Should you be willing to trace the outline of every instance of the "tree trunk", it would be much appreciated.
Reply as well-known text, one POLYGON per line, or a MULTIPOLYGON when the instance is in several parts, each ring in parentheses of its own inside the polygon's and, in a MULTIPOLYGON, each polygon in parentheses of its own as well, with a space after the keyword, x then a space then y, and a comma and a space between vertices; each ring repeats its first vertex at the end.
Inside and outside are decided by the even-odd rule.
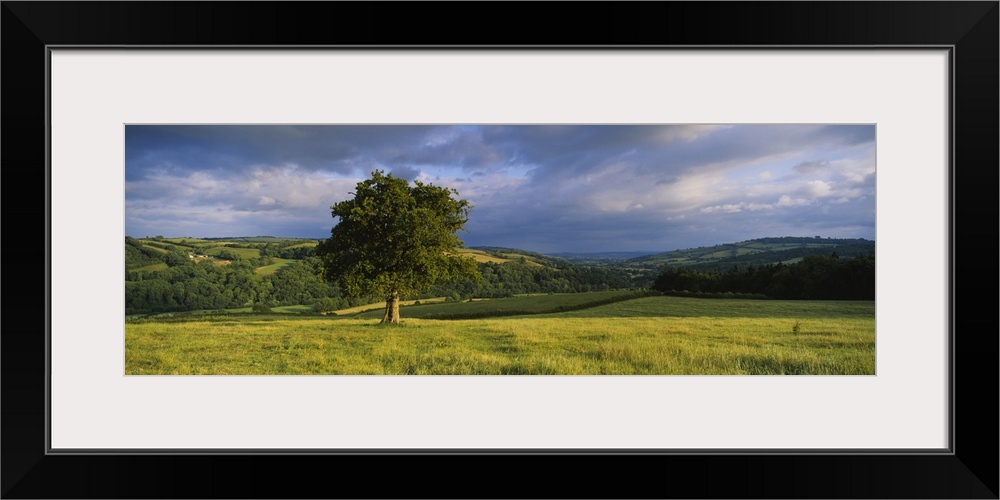
POLYGON ((391 295, 387 298, 385 312, 382 321, 383 324, 399 324, 399 296, 397 291, 393 291, 391 295))

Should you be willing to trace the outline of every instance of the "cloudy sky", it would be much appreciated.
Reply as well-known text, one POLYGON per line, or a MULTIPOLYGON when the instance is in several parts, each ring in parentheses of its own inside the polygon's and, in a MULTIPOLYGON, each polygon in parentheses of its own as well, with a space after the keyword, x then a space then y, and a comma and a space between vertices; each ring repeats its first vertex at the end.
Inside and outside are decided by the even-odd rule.
POLYGON ((773 236, 813 236, 875 239, 875 127, 871 125, 596 125, 341 126, 224 126, 128 125, 125 132, 125 201, 126 235, 138 237, 155 235, 205 237, 262 235, 325 238, 336 221, 330 215, 330 205, 350 197, 355 185, 379 168, 396 176, 454 188, 475 206, 462 238, 467 246, 506 246, 541 252, 662 251, 773 236))

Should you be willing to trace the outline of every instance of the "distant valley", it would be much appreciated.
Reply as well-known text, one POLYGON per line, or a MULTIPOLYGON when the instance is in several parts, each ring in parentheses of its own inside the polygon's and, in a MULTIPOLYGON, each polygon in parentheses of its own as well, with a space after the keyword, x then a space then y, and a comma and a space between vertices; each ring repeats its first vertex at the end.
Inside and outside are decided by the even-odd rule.
MULTIPOLYGON (((125 298, 127 314, 246 308, 272 308, 297 312, 338 310, 376 302, 383 297, 347 297, 335 284, 322 282, 318 277, 321 264, 314 251, 319 239, 260 236, 248 237, 205 238, 156 236, 140 238, 125 237, 125 298)), ((858 257, 874 257, 875 241, 860 239, 777 237, 656 253, 636 252, 565 252, 550 254, 497 246, 461 248, 459 252, 477 262, 481 279, 441 283, 407 300, 446 298, 452 301, 511 297, 524 294, 597 292, 617 290, 648 290, 667 268, 704 276, 708 273, 750 272, 757 267, 796 264, 808 256, 839 257, 843 263, 858 257)), ((676 289, 710 289, 709 284, 694 285, 688 273, 688 284, 676 289)), ((767 287, 761 282, 752 294, 767 287)), ((761 275, 754 280, 770 280, 761 275)))
POLYGON ((630 252, 580 253, 554 253, 550 255, 581 263, 598 263, 611 264, 615 263, 635 269, 655 269, 663 266, 702 269, 724 270, 734 267, 759 266, 779 263, 788 264, 794 263, 809 255, 829 256, 834 253, 843 258, 867 256, 875 253, 875 241, 863 239, 844 239, 809 237, 768 237, 705 247, 681 249, 658 253, 630 252))

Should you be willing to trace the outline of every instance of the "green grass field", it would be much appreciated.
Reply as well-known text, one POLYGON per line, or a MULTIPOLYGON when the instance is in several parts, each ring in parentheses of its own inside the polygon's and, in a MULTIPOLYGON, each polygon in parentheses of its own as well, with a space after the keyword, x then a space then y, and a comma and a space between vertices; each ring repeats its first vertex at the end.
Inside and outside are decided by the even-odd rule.
MULTIPOLYGON (((402 324, 396 328, 377 325, 377 320, 364 317, 253 315, 186 316, 126 323, 125 331, 125 370, 127 374, 394 374, 449 374, 472 375, 503 374, 641 374, 645 375, 774 374, 870 375, 875 373, 875 302, 767 301, 657 297, 635 299, 571 312, 466 320, 439 320, 414 317, 417 310, 445 305, 407 307, 401 312, 402 324)), ((474 307, 480 302, 447 305, 474 307)), ((512 298, 481 302, 493 305, 512 298)), ((530 297, 538 300, 560 295, 530 297)))
POLYGON ((276 313, 290 313, 294 314, 311 313, 313 309, 311 305, 293 305, 289 306, 276 306, 272 308, 272 311, 276 313))
MULTIPOLYGON (((213 246, 219 244, 210 240, 206 240, 195 238, 187 238, 180 237, 176 238, 165 238, 161 240, 151 240, 154 241, 160 241, 179 246, 185 246, 193 248, 203 246, 213 246)), ((149 239, 144 241, 150 241, 149 239)))
POLYGON ((463 256, 471 258, 478 262, 504 263, 510 261, 510 259, 497 257, 480 250, 464 248, 458 249, 458 253, 463 256))
POLYGON ((293 259, 274 258, 275 263, 267 266, 260 267, 255 270, 256 274, 265 275, 272 275, 282 268, 297 261, 293 259))
POLYGON ((306 242, 286 247, 286 248, 290 249, 303 248, 310 248, 315 247, 319 244, 318 243, 317 241, 309 241, 311 242, 306 242))
POLYGON ((166 254, 170 252, 169 251, 163 248, 146 243, 142 244, 143 247, 148 249, 162 254, 166 254))
MULTIPOLYGON (((575 308, 620 298, 627 298, 633 296, 635 292, 629 291, 608 291, 604 292, 549 294, 534 294, 502 299, 477 300, 458 303, 431 303, 423 300, 421 305, 401 310, 401 317, 432 319, 467 319, 475 317, 506 316, 518 314, 536 314, 555 311, 559 308, 575 308)), ((383 309, 365 306, 368 311, 360 314, 361 318, 382 319, 383 309)), ((348 311, 337 311, 342 315, 348 311)))
MULTIPOLYGON (((341 316, 358 315, 358 314, 372 311, 384 311, 385 306, 385 302, 377 302, 343 309, 335 311, 335 314, 341 316)), ((430 298, 417 300, 400 300, 400 306, 402 307, 414 305, 417 302, 424 304, 440 303, 445 301, 445 297, 430 298)), ((365 315, 369 317, 381 319, 382 315, 381 312, 378 314, 373 314, 365 315)), ((402 315, 407 313, 400 313, 402 315)))
POLYGON ((226 246, 215 246, 217 247, 206 248, 201 251, 207 255, 218 256, 223 252, 227 252, 236 255, 245 259, 257 258, 261 255, 259 249, 253 248, 233 248, 226 246))
POLYGON ((461 248, 457 250, 460 255, 471 258, 477 262, 497 263, 498 264, 509 262, 521 262, 526 265, 538 267, 545 267, 545 265, 537 261, 533 257, 519 253, 503 252, 498 255, 477 249, 461 248))

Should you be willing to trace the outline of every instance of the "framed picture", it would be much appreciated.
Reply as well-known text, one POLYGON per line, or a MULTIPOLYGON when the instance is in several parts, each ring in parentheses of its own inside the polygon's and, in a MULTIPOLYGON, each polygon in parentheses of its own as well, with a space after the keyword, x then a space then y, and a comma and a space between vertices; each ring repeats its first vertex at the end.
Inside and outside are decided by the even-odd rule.
MULTIPOLYGON (((35 198, 8 205, 8 214, 33 213, 18 241, 46 241, 45 252, 10 254, 47 270, 37 292, 8 300, 9 311, 38 311, 45 328, 4 334, 4 496, 297 497, 322 483, 258 485, 245 483, 247 459, 276 478, 294 474, 305 463, 338 468, 340 476, 383 467, 400 480, 379 486, 346 479, 331 496, 446 496, 457 490, 429 481, 417 462, 449 467, 483 484, 480 496, 525 496, 523 482, 494 479, 540 460, 563 461, 594 480, 574 486, 525 472, 545 489, 526 496, 847 497, 919 496, 997 498, 996 433, 973 422, 996 420, 996 391, 978 389, 996 376, 996 353, 995 315, 956 304, 996 290, 956 276, 970 262, 993 262, 973 227, 995 227, 997 148, 997 3, 664 3, 613 7, 638 28, 605 39, 577 26, 567 28, 569 44, 520 45, 468 28, 453 28, 454 40, 437 40, 446 6, 290 3, 107 4, 5 2, 3 13, 7 104, 45 95, 35 106, 4 106, 8 184, 45 186, 45 207, 35 198), (192 376, 197 370, 138 375, 141 362, 125 344, 122 239, 133 224, 169 213, 129 209, 138 162, 127 166, 130 144, 166 144, 156 134, 172 127, 280 127, 290 134, 321 126, 388 128, 431 125, 476 127, 554 125, 657 127, 690 134, 722 126, 739 130, 780 125, 795 131, 825 127, 850 132, 861 157, 835 153, 876 182, 874 240, 878 246, 873 370, 845 376, 666 375, 496 376, 275 376, 273 371, 192 376), (392 28, 386 39, 371 39, 373 26, 392 28), (419 13, 431 19, 418 28, 405 24, 419 13), (623 472, 643 476, 622 486, 623 472), (199 478, 216 485, 201 491, 199 478)), ((842 216, 832 202, 852 195, 815 178, 799 189, 830 199, 826 220, 842 216)), ((766 210, 765 204, 737 199, 697 207, 702 215, 766 210)), ((143 149, 163 166, 177 159, 164 156, 190 145, 143 149)), ((522 6, 490 17, 524 26, 522 6)), ((604 8, 582 3, 578 15, 607 20, 604 8)), ((603 182, 644 183, 633 168, 603 182)), ((221 162, 207 146, 195 149, 210 170, 221 162)), ((790 155, 781 160, 802 171, 816 166, 790 155)), ((773 204, 806 206, 810 201, 787 195, 773 204)), ((188 211, 211 210, 194 197, 183 202, 188 211)), ((189 259, 227 260, 207 248, 189 259)), ((798 131, 781 137, 785 142, 814 140, 798 131)), ((532 13, 537 29, 560 23, 532 13)), ((749 148, 758 134, 735 135, 749 148)), ((739 175, 774 176, 765 167, 739 175)), ((273 206, 280 200, 260 195, 258 204, 273 206)))

